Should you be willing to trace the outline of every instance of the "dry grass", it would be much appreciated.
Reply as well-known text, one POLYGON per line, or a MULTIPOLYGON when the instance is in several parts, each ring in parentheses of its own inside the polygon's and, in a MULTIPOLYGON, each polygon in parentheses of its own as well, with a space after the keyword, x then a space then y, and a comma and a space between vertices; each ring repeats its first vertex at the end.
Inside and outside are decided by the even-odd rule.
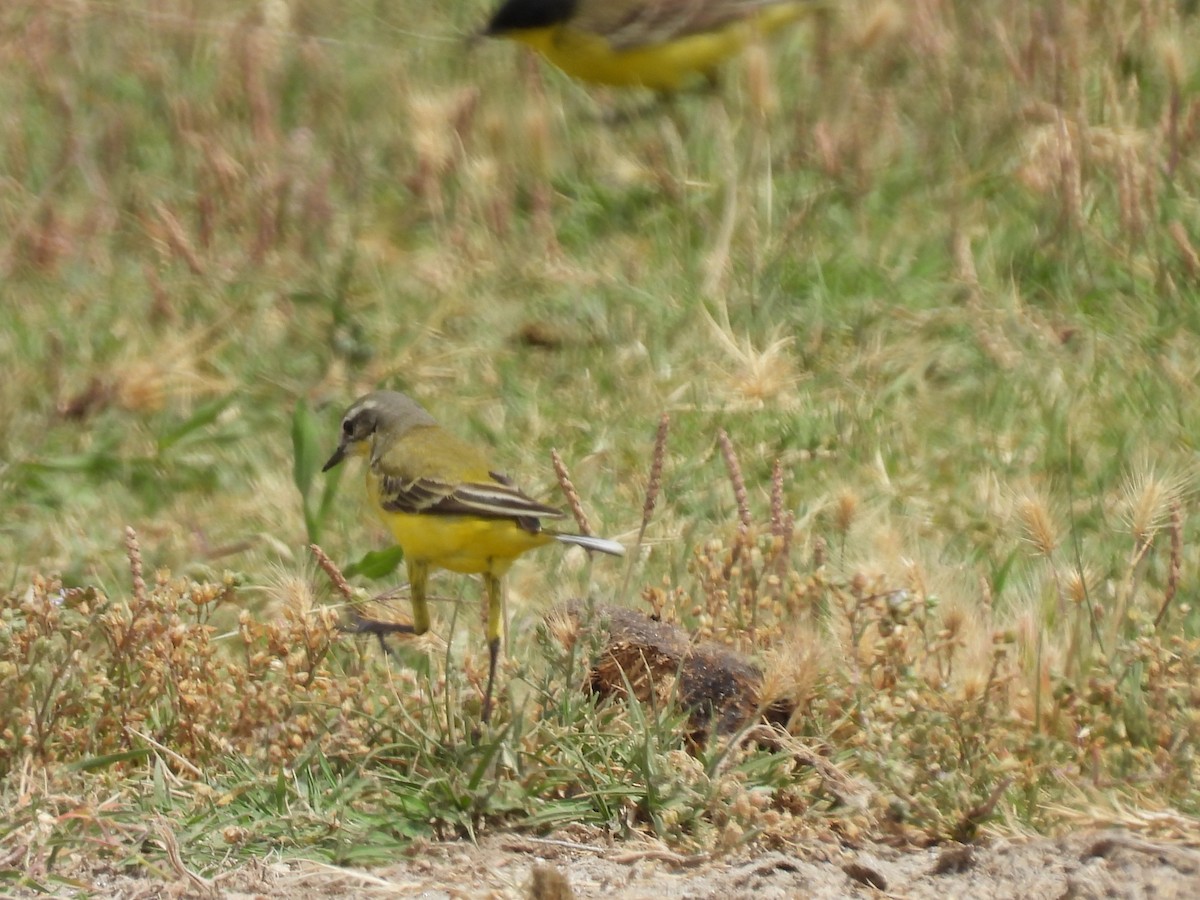
POLYGON ((5 843, 20 850, 5 866, 49 878, 64 852, 209 871, 227 853, 305 847, 340 860, 365 859, 421 834, 473 834, 484 826, 616 822, 693 849, 753 839, 784 844, 818 831, 907 842, 1138 818, 1145 809, 1195 817, 1200 641, 1194 477, 1199 418, 1200 72, 1185 49, 1200 43, 1200 23, 1186 3, 849 3, 729 65, 721 90, 638 111, 641 100, 589 93, 504 44, 465 45, 485 4, 440 9, 401 2, 373 10, 302 0, 261 4, 10 4, 1 11, 0 266, 9 300, 0 339, 0 563, 7 578, 0 627, 5 843), (339 632, 344 601, 373 615, 404 616, 393 580, 357 576, 331 600, 327 574, 385 543, 352 478, 338 486, 315 472, 346 400, 380 384, 405 389, 550 499, 557 471, 576 515, 636 546, 627 570, 546 552, 513 569, 506 730, 473 747, 465 740, 486 666, 473 652, 477 588, 462 578, 438 580, 434 630, 446 643, 393 649, 339 632), (566 651, 539 626, 544 611, 578 594, 639 607, 759 660, 766 696, 794 699, 791 755, 725 743, 685 760, 680 714, 652 706, 598 706, 580 693, 587 646, 566 651), (176 849, 146 839, 149 814, 183 816, 176 849), (336 566, 317 573, 306 547, 318 539, 336 566))

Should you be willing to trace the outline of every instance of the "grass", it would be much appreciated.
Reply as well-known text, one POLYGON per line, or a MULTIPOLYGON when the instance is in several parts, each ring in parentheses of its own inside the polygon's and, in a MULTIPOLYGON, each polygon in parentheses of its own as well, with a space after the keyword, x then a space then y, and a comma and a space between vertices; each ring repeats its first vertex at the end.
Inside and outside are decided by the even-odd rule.
MULTIPOLYGON (((589 92, 502 44, 464 45, 486 7, 304 3, 133 6, 9 4, 1 14, 0 135, 0 260, 8 296, 0 341, 0 568, 5 580, 0 668, 6 880, 50 888, 88 858, 212 874, 235 861, 277 852, 364 863, 428 838, 583 822, 707 852, 822 833, 905 842, 969 838, 985 829, 1051 832, 1092 820, 1155 827, 1136 810, 1198 815, 1196 685, 1200 666, 1195 487, 1200 361, 1200 147, 1196 13, 1190 4, 852 4, 728 65, 722 88, 605 125, 605 103, 632 110, 644 101, 589 92), (458 433, 495 446, 498 462, 538 497, 556 498, 550 450, 564 458, 597 532, 639 543, 628 566, 544 550, 510 575, 511 646, 499 729, 469 743, 486 669, 474 582, 439 578, 434 640, 393 659, 336 628, 350 616, 305 547, 318 540, 366 598, 398 582, 382 530, 367 518, 357 483, 316 474, 348 402, 380 384, 409 391, 458 433), (717 741, 690 754, 676 709, 598 703, 579 691, 587 647, 567 650, 538 624, 555 603, 584 593, 651 611, 756 656, 773 691, 796 702, 791 755, 717 741), (649 477, 661 414, 670 418, 659 480, 649 477), (642 515, 649 480, 662 489, 648 524, 642 515)), ((372 606, 403 617, 404 600, 372 606)))

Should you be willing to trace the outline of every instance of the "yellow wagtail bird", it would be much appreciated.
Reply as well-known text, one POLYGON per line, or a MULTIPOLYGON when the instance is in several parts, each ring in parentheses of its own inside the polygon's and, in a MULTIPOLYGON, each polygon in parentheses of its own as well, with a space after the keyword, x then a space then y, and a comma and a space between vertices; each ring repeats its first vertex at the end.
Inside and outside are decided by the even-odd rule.
POLYGON ((412 633, 423 634, 431 627, 425 589, 431 568, 483 575, 488 605, 489 676, 481 715, 485 725, 490 719, 493 687, 503 627, 501 579, 520 554, 555 541, 622 556, 625 549, 616 541, 543 529, 541 519, 564 517, 562 510, 535 501, 494 470, 483 452, 441 428, 430 414, 408 396, 394 391, 376 391, 359 398, 343 415, 339 445, 322 469, 327 471, 349 456, 366 456, 366 484, 370 500, 403 551, 411 587, 413 611, 412 633))
POLYGON ((567 74, 584 81, 615 86, 639 86, 663 92, 675 92, 698 75, 713 80, 717 64, 740 51, 757 35, 766 34, 793 21, 814 4, 813 0, 505 0, 486 27, 483 35, 505 37, 528 45, 567 74))

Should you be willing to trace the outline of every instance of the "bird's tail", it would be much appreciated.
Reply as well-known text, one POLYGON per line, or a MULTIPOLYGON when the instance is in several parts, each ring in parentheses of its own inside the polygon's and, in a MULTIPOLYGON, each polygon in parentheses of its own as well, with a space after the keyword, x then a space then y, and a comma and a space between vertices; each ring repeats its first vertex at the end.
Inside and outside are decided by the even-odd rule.
POLYGON ((619 543, 612 540, 587 535, 556 533, 552 535, 559 542, 580 546, 588 550, 597 551, 616 556, 624 556, 625 548, 619 543))

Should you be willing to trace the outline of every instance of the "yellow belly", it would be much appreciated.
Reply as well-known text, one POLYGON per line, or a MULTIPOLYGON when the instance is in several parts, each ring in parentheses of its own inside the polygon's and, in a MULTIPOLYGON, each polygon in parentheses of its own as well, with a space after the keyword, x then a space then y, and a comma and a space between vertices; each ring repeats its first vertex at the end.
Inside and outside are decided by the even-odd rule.
POLYGON ((489 571, 493 575, 503 575, 515 559, 523 553, 553 540, 549 534, 532 534, 503 518, 475 518, 456 516, 414 516, 385 512, 384 519, 406 558, 420 560, 438 568, 470 574, 489 571))
POLYGON ((524 530, 510 520, 467 517, 404 514, 378 510, 408 560, 423 561, 434 567, 469 574, 489 573, 501 577, 517 557, 527 551, 551 542, 554 538, 544 533, 534 534, 524 530))
POLYGON ((615 86, 638 86, 669 92, 678 90, 694 77, 710 74, 722 60, 742 50, 754 35, 771 31, 797 18, 802 10, 801 3, 782 3, 768 7, 753 18, 733 23, 715 31, 682 37, 665 43, 615 50, 604 37, 573 30, 568 26, 510 32, 508 36, 533 48, 570 76, 584 81, 615 86))

